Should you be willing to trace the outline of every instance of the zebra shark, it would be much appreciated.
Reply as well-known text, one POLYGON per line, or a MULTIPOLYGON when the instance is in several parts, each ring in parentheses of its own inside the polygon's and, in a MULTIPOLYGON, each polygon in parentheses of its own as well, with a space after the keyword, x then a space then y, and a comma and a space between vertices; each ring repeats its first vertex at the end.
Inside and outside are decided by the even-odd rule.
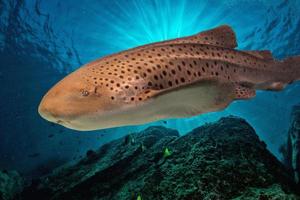
POLYGON ((159 42, 138 47, 98 59, 83 66, 66 77, 55 85, 43 98, 38 109, 41 116, 45 119, 72 129, 81 130, 93 130, 130 125, 136 125, 168 118, 182 118, 225 109, 233 100, 253 98, 258 90, 281 90, 288 84, 300 79, 300 56, 292 57, 280 61, 273 58, 271 52, 267 50, 257 51, 244 51, 236 50, 237 44, 235 33, 229 26, 225 25, 203 32, 192 36, 159 42))

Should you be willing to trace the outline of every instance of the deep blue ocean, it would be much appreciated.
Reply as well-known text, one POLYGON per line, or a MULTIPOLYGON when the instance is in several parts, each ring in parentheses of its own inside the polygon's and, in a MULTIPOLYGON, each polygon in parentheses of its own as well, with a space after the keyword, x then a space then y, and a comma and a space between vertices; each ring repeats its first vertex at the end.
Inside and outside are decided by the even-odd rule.
POLYGON ((0 0, 0 84, 1 88, 0 97, 0 169, 15 169, 30 177, 45 174, 55 167, 67 162, 74 162, 81 158, 89 149, 97 149, 103 144, 132 132, 138 131, 154 124, 160 125, 179 130, 182 135, 196 127, 206 123, 215 121, 223 116, 234 115, 244 118, 251 124, 273 154, 281 159, 279 148, 286 140, 292 106, 300 102, 300 83, 294 83, 281 92, 258 91, 254 99, 234 102, 224 111, 206 114, 186 119, 172 119, 139 126, 124 127, 88 132, 80 132, 67 129, 61 126, 52 124, 42 119, 37 112, 38 105, 43 95, 59 80, 82 65, 100 57, 133 47, 153 42, 190 35, 224 24, 229 24, 235 30, 238 40, 238 49, 257 50, 270 49, 276 58, 281 59, 289 56, 300 55, 300 0, 294 0, 113 0, 0 0))

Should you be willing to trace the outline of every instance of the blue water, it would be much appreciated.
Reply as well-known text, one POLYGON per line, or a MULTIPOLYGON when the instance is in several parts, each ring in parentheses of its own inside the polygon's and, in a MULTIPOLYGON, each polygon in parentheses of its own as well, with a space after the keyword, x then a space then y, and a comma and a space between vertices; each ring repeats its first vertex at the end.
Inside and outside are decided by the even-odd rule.
POLYGON ((295 104, 300 102, 300 83, 291 85, 281 92, 258 92, 257 97, 247 101, 236 101, 225 110, 221 112, 207 114, 187 119, 175 119, 164 122, 157 122, 141 126, 125 127, 89 132, 80 132, 69 130, 58 125, 51 124, 40 118, 37 113, 37 106, 41 98, 50 87, 67 74, 84 64, 94 59, 136 46, 158 41, 189 35, 224 24, 231 25, 236 32, 238 40, 238 49, 270 49, 278 59, 300 54, 300 1, 296 0, 141 0, 50 0, 0 0, 0 82, 1 86, 0 113, 0 169, 16 169, 31 177, 46 173, 52 168, 68 161, 76 161, 89 149, 97 149, 100 145, 131 132, 142 130, 148 126, 155 124, 177 129, 183 134, 192 129, 205 123, 215 121, 222 116, 235 115, 245 118, 255 129, 262 140, 266 142, 269 149, 280 159, 279 146, 286 141, 286 135, 289 124, 291 107, 295 104))

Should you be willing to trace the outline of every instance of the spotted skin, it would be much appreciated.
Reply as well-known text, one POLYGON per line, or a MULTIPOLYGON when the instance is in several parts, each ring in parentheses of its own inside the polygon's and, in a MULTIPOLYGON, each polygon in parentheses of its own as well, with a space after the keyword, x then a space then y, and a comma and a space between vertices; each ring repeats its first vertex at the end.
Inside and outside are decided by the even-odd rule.
POLYGON ((58 122, 67 127, 79 130, 91 130, 126 125, 140 124, 165 118, 186 117, 222 109, 235 99, 248 99, 255 96, 255 90, 259 89, 270 90, 282 90, 286 84, 299 79, 299 57, 290 58, 284 61, 278 61, 273 59, 270 51, 239 51, 234 49, 237 45, 235 35, 230 26, 220 26, 220 27, 188 37, 151 44, 135 48, 102 58, 85 65, 61 81, 47 93, 40 104, 39 111, 42 116, 50 121, 58 122), (59 103, 65 108, 57 109, 59 103), (58 99, 59 93, 63 93, 62 97, 58 99))

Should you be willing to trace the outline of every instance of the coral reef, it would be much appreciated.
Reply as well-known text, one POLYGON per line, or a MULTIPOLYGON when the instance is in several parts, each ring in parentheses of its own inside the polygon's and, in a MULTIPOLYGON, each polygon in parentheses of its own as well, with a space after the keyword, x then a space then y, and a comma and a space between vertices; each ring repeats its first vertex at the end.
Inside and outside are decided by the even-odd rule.
POLYGON ((15 171, 11 171, 4 170, 0 171, 0 200, 8 200, 14 198, 16 194, 20 193, 23 188, 24 182, 23 178, 15 171))
POLYGON ((296 190, 291 178, 283 166, 266 148, 265 143, 260 141, 252 127, 243 119, 233 117, 221 118, 218 122, 199 127, 180 137, 177 131, 161 127, 150 127, 139 133, 132 134, 102 146, 98 151, 88 152, 86 157, 74 166, 65 167, 55 171, 51 175, 41 179, 25 189, 21 195, 23 199, 74 199, 129 200, 143 200, 170 199, 174 200, 213 199, 297 199, 297 196, 292 192, 296 190))
POLYGON ((290 171, 294 177, 295 181, 299 186, 300 184, 300 105, 295 105, 292 110, 291 118, 291 122, 289 130, 286 144, 283 145, 281 149, 280 149, 283 155, 285 164, 290 171))

